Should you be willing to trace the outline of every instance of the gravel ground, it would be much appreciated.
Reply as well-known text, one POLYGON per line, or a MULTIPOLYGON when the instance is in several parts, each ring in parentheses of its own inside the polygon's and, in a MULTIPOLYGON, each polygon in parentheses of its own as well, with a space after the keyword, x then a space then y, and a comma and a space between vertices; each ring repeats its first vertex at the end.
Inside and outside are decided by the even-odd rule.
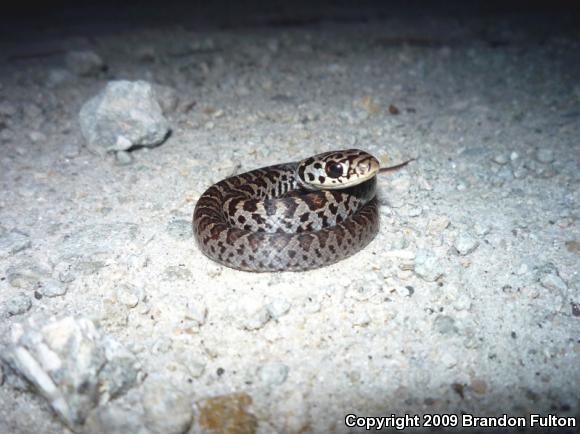
POLYGON ((33 46, 3 44, 0 78, 0 332, 3 347, 0 374, 0 433, 62 433, 64 424, 79 432, 174 433, 346 433, 345 414, 368 416, 468 413, 477 416, 580 415, 580 76, 580 37, 564 18, 556 24, 540 20, 411 18, 373 22, 195 31, 173 26, 116 32, 89 38, 69 37, 33 46), (335 265, 303 273, 252 274, 222 267, 203 256, 194 244, 190 224, 195 202, 209 185, 229 175, 330 150, 352 147, 366 149, 387 165, 418 157, 402 171, 380 176, 381 230, 376 239, 360 253, 335 265), (157 112, 157 127, 172 130, 159 146, 135 137, 104 148, 81 128, 80 108, 116 80, 144 81, 157 112))

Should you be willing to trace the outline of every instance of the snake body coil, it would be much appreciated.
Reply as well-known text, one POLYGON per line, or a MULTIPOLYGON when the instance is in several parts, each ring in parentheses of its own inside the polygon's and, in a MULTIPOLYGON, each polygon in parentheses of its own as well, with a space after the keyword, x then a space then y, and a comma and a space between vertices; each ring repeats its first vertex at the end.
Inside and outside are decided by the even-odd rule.
POLYGON ((361 150, 344 150, 324 153, 301 161, 262 168, 225 179, 211 186, 199 199, 194 210, 193 231, 198 244, 203 253, 212 259, 229 267, 253 272, 278 271, 299 271, 321 267, 341 260, 361 250, 374 238, 379 228, 379 217, 375 189, 379 162, 371 155, 361 150))

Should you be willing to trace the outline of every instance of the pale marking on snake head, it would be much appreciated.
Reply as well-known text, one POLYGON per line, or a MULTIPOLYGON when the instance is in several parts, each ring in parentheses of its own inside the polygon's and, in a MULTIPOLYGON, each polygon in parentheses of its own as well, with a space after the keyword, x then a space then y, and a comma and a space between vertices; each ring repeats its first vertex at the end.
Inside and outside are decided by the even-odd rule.
POLYGON ((308 188, 322 190, 342 189, 354 186, 362 183, 374 177, 379 172, 379 161, 373 156, 361 150, 355 149, 326 152, 306 159, 299 162, 296 172, 298 179, 308 188))

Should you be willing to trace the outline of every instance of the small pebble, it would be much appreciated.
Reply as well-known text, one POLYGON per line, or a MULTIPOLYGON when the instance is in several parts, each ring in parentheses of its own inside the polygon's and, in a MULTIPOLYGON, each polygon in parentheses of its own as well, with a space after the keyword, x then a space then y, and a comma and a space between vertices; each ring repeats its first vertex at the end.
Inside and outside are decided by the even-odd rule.
POLYGON ((518 268, 516 271, 516 275, 521 276, 526 274, 529 272, 529 268, 527 264, 526 263, 522 263, 518 268))
POLYGON ((193 421, 193 404, 190 397, 173 386, 169 380, 154 376, 149 378, 144 385, 144 391, 142 397, 142 401, 144 412, 144 418, 146 425, 152 433, 159 434, 182 434, 188 431, 193 421))
POLYGON ((277 298, 268 303, 267 308, 269 313, 273 319, 278 319, 289 312, 291 305, 287 300, 281 298, 277 298))
POLYGON ((273 386, 277 386, 282 384, 286 381, 288 374, 289 370, 288 366, 282 363, 277 362, 273 362, 262 366, 258 369, 258 375, 262 383, 266 385, 273 386))
POLYGON ((61 68, 51 68, 48 72, 46 79, 46 85, 50 88, 57 87, 66 83, 70 81, 74 76, 68 70, 61 68))
POLYGON ((44 133, 36 131, 32 131, 27 134, 32 142, 35 143, 45 142, 47 139, 46 135, 44 133))
POLYGON ((430 282, 435 281, 445 273, 439 260, 432 251, 424 250, 418 250, 416 254, 414 270, 415 274, 424 280, 430 282))
POLYGON ((50 276, 51 271, 33 262, 22 262, 7 268, 6 273, 7 281, 11 286, 27 290, 33 290, 37 288, 40 281, 50 276))
POLYGON ((487 390, 487 384, 484 380, 478 379, 473 379, 471 383, 471 388, 476 394, 481 395, 485 394, 487 390))
POLYGON ((154 342, 151 348, 151 352, 155 354, 165 354, 169 352, 172 348, 173 346, 173 340, 169 337, 161 337, 155 342, 154 342))
POLYGON ((538 162, 546 164, 552 163, 554 160, 554 153, 552 149, 546 148, 539 148, 536 152, 536 158, 538 162))
POLYGON ((77 144, 67 143, 62 146, 61 151, 63 156, 67 158, 72 158, 77 157, 80 153, 80 148, 77 144))
POLYGON ((428 222, 427 230, 432 234, 439 234, 449 226, 450 222, 449 218, 445 215, 441 215, 433 218, 428 222))
POLYGON ((141 292, 139 289, 131 285, 120 285, 116 290, 116 298, 118 302, 130 308, 135 308, 138 304, 141 297, 142 297, 141 292))
POLYGON ((208 312, 207 306, 205 304, 202 300, 191 300, 186 303, 186 313, 185 318, 195 322, 197 326, 201 326, 205 324, 208 312))
POLYGON ((66 66, 75 74, 81 76, 93 76, 104 70, 105 66, 103 61, 97 53, 91 50, 83 50, 81 51, 71 51, 66 54, 65 61, 66 66))
POLYGON ((503 165, 507 164, 509 160, 507 156, 504 154, 497 154, 499 155, 495 155, 492 160, 496 163, 502 165, 503 165))
POLYGON ((406 215, 409 217, 417 217, 421 215, 423 211, 421 207, 419 206, 413 206, 406 209, 406 215))
POLYGON ((257 418, 247 409, 252 403, 252 397, 245 393, 231 393, 233 394, 215 396, 201 400, 196 403, 196 407, 198 411, 198 415, 195 419, 199 429, 193 432, 198 432, 216 434, 256 434, 258 427, 258 423, 257 418))
POLYGON ((479 241, 475 237, 470 234, 466 232, 462 232, 454 241, 454 246, 458 253, 463 256, 467 255, 473 252, 479 245, 479 241))
MULTIPOLYGON (((169 114, 175 111, 179 103, 179 98, 177 93, 175 89, 171 87, 155 84, 153 87, 158 101, 164 114, 169 114)), ((219 117, 220 115, 214 114, 215 117, 219 117)))
POLYGON ((266 306, 265 307, 261 301, 251 298, 247 298, 242 300, 238 306, 233 309, 235 309, 234 316, 239 327, 249 330, 256 330, 262 328, 271 318, 270 314, 266 306))
POLYGON ((544 275, 540 279, 540 284, 544 287, 550 290, 554 291, 558 291, 564 293, 567 291, 568 287, 562 278, 558 275, 554 273, 549 273, 544 275))
POLYGON ((388 108, 389 113, 392 115, 396 115, 400 114, 400 112, 399 108, 392 104, 390 104, 388 108))
POLYGON ((55 297, 62 296, 66 294, 68 289, 66 285, 59 281, 55 279, 46 279, 41 282, 38 291, 42 295, 50 298, 55 297))
POLYGON ((32 244, 29 238, 29 236, 15 229, 0 235, 0 259, 3 259, 30 248, 32 244))
POLYGON ((451 317, 446 315, 440 315, 435 318, 433 325, 435 331, 443 335, 448 334, 454 334, 458 332, 458 330, 455 324, 455 320, 451 317))
POLYGON ((24 294, 19 294, 9 299, 0 305, 0 317, 8 317, 15 316, 23 314, 27 312, 31 309, 32 305, 31 298, 24 294))
POLYGON ((447 352, 443 352, 443 354, 441 354, 439 358, 439 362, 448 369, 450 369, 457 365, 457 360, 451 353, 447 352))
POLYGON ((357 309, 353 315, 351 317, 351 322, 353 326, 363 327, 368 326, 371 322, 371 318, 368 313, 364 310, 360 309, 357 309))

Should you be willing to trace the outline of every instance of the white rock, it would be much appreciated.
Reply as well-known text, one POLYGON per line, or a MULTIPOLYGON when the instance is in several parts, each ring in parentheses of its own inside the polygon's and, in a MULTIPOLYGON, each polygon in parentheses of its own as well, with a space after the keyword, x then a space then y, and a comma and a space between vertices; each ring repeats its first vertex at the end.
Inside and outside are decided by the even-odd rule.
POLYGON ((35 386, 35 390, 46 399, 59 418, 71 429, 78 430, 92 409, 98 405, 123 393, 135 383, 139 369, 136 358, 113 339, 101 333, 89 319, 66 317, 60 320, 29 319, 25 324, 18 324, 13 328, 10 345, 0 355, 9 366, 19 375, 35 386))
POLYGON ((18 294, 1 303, 0 304, 0 318, 15 316, 23 314, 29 311, 32 306, 32 302, 30 298, 25 294, 18 294))
POLYGON ((109 404, 97 407, 88 417, 83 427, 83 434, 150 434, 150 432, 146 429, 140 416, 137 412, 132 409, 125 409, 110 402, 109 404))
POLYGON ((280 298, 276 298, 270 302, 267 306, 268 311, 273 319, 277 319, 286 314, 287 314, 291 307, 291 304, 285 299, 280 298))
POLYGON ((438 234, 442 232, 449 226, 450 222, 449 218, 445 215, 441 215, 433 218, 429 221, 427 229, 432 234, 438 234))
POLYGON ((474 236, 467 232, 461 232, 454 242, 454 246, 458 253, 463 256, 467 255, 473 252, 479 245, 479 241, 474 236))
POLYGON ((143 295, 142 294, 142 290, 132 285, 127 285, 123 284, 116 288, 116 299, 122 304, 130 308, 135 308, 138 304, 143 295))
POLYGON ((437 256, 431 251, 421 249, 416 252, 415 264, 414 269, 415 274, 424 280, 431 282, 435 281, 444 274, 443 268, 437 256))
POLYGON ((509 161, 508 157, 504 154, 498 154, 493 157, 493 161, 498 164, 502 165, 507 164, 508 160, 509 161))
POLYGON ((251 330, 255 330, 264 326, 269 320, 271 318, 268 310, 261 299, 253 298, 250 297, 240 300, 240 304, 234 308, 234 312, 233 314, 239 327, 251 330))
POLYGON ((554 273, 550 273, 543 275, 540 279, 540 284, 544 287, 550 290, 557 291, 564 293, 567 291, 568 287, 562 278, 558 275, 554 273))
POLYGON ((48 297, 56 297, 65 295, 67 291, 67 286, 61 282, 57 280, 53 279, 46 279, 41 281, 40 285, 38 290, 41 295, 48 297))
POLYGON ((0 259, 3 259, 20 252, 31 247, 32 244, 29 238, 29 236, 17 230, 12 230, 3 234, 0 232, 0 259))
POLYGON ((155 146, 159 144, 167 137, 169 130, 169 125, 163 114, 155 93, 151 85, 144 81, 111 81, 99 94, 84 104, 80 112, 80 121, 83 134, 89 145, 96 150, 112 151, 127 150, 128 142, 132 145, 155 146), (119 143, 119 137, 123 138, 119 143))
POLYGON ((541 163, 548 164, 553 162, 554 160, 554 153, 552 149, 548 148, 538 148, 536 152, 536 159, 541 163))
POLYGON ((278 362, 272 362, 274 363, 269 363, 262 366, 258 369, 258 375, 262 383, 272 386, 276 386, 281 384, 285 382, 287 378, 289 370, 288 366, 282 363, 278 362))
POLYGON ((152 432, 158 434, 181 434, 186 432, 190 428, 193 421, 193 403, 189 396, 175 388, 168 380, 155 376, 148 378, 144 385, 144 392, 142 398, 142 402, 145 413, 144 416, 147 428, 152 432))

